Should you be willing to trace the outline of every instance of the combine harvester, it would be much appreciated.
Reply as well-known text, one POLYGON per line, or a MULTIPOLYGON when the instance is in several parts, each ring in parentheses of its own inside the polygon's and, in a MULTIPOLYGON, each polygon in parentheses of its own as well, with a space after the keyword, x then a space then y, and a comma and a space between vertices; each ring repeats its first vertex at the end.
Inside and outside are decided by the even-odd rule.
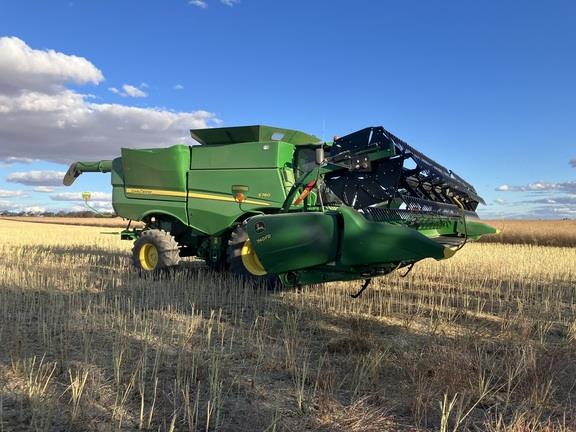
POLYGON ((336 281, 364 279, 366 289, 371 278, 387 274, 426 258, 448 259, 467 242, 498 231, 480 222, 475 211, 479 203, 484 203, 473 187, 453 172, 433 161, 381 127, 370 127, 326 143, 300 131, 263 126, 193 129, 191 135, 201 146, 175 145, 168 148, 144 149, 122 149, 122 156, 113 160, 72 163, 64 179, 64 185, 70 185, 83 172, 111 172, 114 211, 121 217, 144 222, 144 229, 127 229, 121 232, 122 239, 134 241, 133 263, 141 272, 157 272, 177 265, 182 256, 199 256, 211 267, 265 283, 279 280, 288 286, 336 281))

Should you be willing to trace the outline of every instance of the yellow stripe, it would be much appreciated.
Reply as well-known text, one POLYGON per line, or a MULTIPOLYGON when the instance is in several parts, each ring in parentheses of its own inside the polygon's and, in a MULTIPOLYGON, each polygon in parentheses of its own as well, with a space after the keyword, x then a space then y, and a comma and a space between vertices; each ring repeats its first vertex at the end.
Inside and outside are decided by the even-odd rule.
MULTIPOLYGON (((229 196, 209 194, 194 192, 172 191, 156 189, 130 188, 126 188, 126 193, 145 195, 155 195, 166 196, 185 197, 203 199, 228 202, 236 202, 234 198, 229 196)), ((269 206, 271 204, 263 201, 247 199, 243 203, 265 206, 269 206)))
POLYGON ((134 188, 126 188, 126 192, 128 193, 144 195, 161 195, 165 196, 186 197, 188 192, 182 191, 174 191, 154 189, 134 188))
MULTIPOLYGON (((189 195, 190 198, 195 198, 213 200, 231 202, 237 202, 233 197, 220 195, 206 194, 204 193, 190 192, 189 195)), ((250 204, 269 206, 270 204, 266 202, 255 200, 247 199, 242 202, 250 204)))

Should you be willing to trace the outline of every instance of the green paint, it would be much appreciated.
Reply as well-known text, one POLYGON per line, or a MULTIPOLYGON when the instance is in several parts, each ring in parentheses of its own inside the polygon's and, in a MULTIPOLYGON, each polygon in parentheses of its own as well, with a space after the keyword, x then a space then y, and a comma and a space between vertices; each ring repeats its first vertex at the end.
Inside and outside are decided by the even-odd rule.
MULTIPOLYGON (((175 145, 169 148, 157 149, 147 149, 139 150, 122 148, 122 160, 125 188, 130 189, 154 189, 185 192, 187 185, 186 177, 190 161, 190 147, 183 145, 175 145)), ((166 196, 161 199, 185 201, 185 197, 166 196)), ((137 193, 127 193, 127 197, 139 198, 147 194, 137 193)))
POLYGON ((217 145, 222 144, 245 143, 272 141, 280 141, 296 145, 315 143, 321 142, 319 138, 300 131, 260 125, 245 126, 222 128, 196 129, 191 131, 192 138, 204 145, 217 145))
POLYGON ((280 274, 289 271, 320 265, 335 260, 336 256, 338 237, 336 215, 310 212, 300 212, 298 213, 255 216, 248 221, 248 233, 252 244, 264 268, 270 273, 280 274))

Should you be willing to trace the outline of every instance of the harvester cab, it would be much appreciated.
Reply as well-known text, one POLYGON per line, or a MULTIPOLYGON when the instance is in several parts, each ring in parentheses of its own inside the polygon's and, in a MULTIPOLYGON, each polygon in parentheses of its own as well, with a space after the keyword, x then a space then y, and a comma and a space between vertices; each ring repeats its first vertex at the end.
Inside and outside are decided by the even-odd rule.
POLYGON ((133 263, 140 271, 155 272, 176 265, 182 256, 198 256, 213 268, 226 270, 257 282, 272 283, 278 280, 288 286, 344 280, 370 279, 413 264, 425 258, 445 259, 454 255, 465 243, 496 232, 494 228, 480 222, 476 213, 477 206, 484 202, 472 186, 456 174, 424 155, 381 127, 370 127, 325 143, 313 136, 298 131, 262 126, 191 130, 192 136, 200 145, 190 146, 178 145, 162 149, 122 149, 122 157, 109 161, 72 163, 63 183, 69 185, 83 172, 111 172, 114 208, 119 217, 144 221, 145 229, 124 230, 122 238, 134 240, 133 263))

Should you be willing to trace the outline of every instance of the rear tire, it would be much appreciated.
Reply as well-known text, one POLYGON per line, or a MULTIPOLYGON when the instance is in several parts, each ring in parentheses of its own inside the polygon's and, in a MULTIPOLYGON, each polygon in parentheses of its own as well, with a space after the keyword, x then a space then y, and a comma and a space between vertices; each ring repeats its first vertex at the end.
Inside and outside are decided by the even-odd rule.
POLYGON ((261 284, 272 290, 279 282, 277 275, 268 274, 260 262, 252 247, 247 233, 246 222, 236 227, 232 232, 228 242, 227 257, 228 269, 230 273, 256 284, 261 284))
POLYGON ((147 274, 159 273, 173 267, 177 266, 180 260, 178 244, 172 235, 165 231, 157 229, 150 229, 142 232, 140 236, 134 243, 132 251, 132 262, 136 269, 142 273, 147 274))

